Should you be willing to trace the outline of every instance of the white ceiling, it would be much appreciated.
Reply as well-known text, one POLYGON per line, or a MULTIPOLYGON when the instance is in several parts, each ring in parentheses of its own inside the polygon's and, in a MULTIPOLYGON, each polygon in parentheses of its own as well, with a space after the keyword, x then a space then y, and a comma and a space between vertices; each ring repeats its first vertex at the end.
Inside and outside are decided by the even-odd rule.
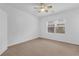
POLYGON ((37 11, 38 10, 33 8, 38 6, 38 3, 17 3, 15 4, 4 4, 10 6, 11 6, 15 8, 19 9, 23 11, 28 12, 36 16, 40 17, 53 14, 64 11, 70 9, 77 7, 79 7, 79 3, 50 3, 48 4, 53 5, 54 8, 50 9, 48 13, 42 12, 44 13, 40 13, 37 11))

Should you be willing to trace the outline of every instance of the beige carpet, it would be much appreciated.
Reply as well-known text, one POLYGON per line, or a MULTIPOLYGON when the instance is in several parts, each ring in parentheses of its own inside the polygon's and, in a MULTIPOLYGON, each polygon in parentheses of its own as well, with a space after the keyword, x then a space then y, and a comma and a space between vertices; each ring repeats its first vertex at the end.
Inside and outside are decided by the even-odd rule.
POLYGON ((38 38, 27 42, 25 42, 21 44, 16 45, 9 47, 9 48, 6 52, 1 55, 4 56, 61 56, 59 55, 63 56, 66 56, 79 55, 79 46, 78 45, 74 45, 66 43, 64 43, 52 40, 42 38, 38 38))

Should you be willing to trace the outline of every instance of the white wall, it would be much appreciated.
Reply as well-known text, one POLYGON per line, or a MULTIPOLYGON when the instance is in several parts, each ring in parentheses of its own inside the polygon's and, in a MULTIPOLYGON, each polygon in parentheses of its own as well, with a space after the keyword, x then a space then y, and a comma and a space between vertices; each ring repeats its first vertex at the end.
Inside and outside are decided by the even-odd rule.
POLYGON ((8 15, 8 44, 10 45, 14 45, 14 44, 22 42, 27 41, 34 38, 38 37, 38 19, 34 16, 30 14, 28 14, 28 13, 14 8, 10 7, 0 7, 4 10, 4 12, 5 10, 8 15))
POLYGON ((78 27, 79 23, 79 19, 78 21, 79 17, 79 9, 77 8, 78 9, 74 9, 66 11, 65 11, 55 14, 41 18, 39 20, 34 16, 26 12, 13 8, 9 6, 9 7, 0 6, 0 8, 4 10, 7 14, 8 16, 7 17, 8 21, 7 19, 8 23, 8 45, 11 45, 22 42, 27 41, 36 37, 39 37, 40 34, 40 37, 48 38, 54 40, 62 41, 65 42, 69 42, 75 44, 79 44, 79 38, 78 40, 79 36, 78 37, 79 33, 79 25, 78 27), (59 19, 65 19, 66 21, 66 26, 65 24, 66 27, 65 32, 66 30, 66 34, 60 34, 48 33, 47 31, 47 27, 46 23, 51 20, 58 20, 59 19))
POLYGON ((40 28, 41 26, 40 33, 41 37, 48 38, 54 40, 60 41, 67 42, 75 44, 79 44, 79 8, 76 8, 69 10, 58 13, 53 15, 47 16, 42 18, 40 22, 40 28), (67 32, 64 34, 60 34, 48 33, 47 31, 47 27, 46 23, 51 20, 59 20, 57 19, 62 19, 66 20, 65 31, 67 32))
POLYGON ((7 48, 7 15, 4 11, 0 9, 0 56, 7 48))

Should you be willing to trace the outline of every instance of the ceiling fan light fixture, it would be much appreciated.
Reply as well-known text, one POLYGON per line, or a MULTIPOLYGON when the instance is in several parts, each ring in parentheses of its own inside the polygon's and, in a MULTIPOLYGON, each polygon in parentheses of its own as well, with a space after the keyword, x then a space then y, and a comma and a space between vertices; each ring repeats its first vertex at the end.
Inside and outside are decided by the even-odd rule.
POLYGON ((46 10, 43 8, 39 11, 44 12, 46 10))
POLYGON ((44 3, 40 3, 40 5, 34 9, 37 9, 39 13, 42 12, 48 12, 48 10, 52 8, 52 5, 48 6, 50 5, 44 3))

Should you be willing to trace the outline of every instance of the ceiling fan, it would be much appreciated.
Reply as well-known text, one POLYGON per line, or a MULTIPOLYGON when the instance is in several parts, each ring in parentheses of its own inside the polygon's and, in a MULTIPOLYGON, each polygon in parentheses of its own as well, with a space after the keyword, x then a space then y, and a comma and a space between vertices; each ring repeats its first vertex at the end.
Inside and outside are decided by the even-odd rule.
POLYGON ((50 9, 54 7, 51 5, 49 5, 45 3, 40 3, 37 7, 33 7, 38 10, 39 14, 41 12, 48 12, 49 10, 50 9))

